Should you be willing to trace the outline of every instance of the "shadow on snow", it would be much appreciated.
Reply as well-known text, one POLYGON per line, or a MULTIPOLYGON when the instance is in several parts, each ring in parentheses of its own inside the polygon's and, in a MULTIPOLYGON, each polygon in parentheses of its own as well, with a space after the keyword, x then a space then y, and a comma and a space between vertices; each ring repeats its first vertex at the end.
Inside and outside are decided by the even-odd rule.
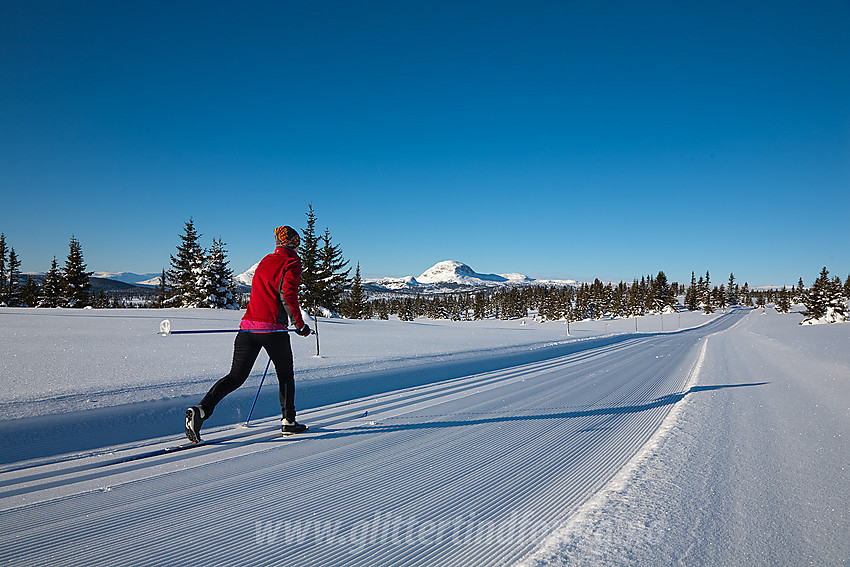
POLYGON ((684 392, 673 393, 662 396, 646 403, 593 409, 526 415, 507 415, 473 419, 438 420, 390 425, 373 425, 335 431, 331 430, 326 433, 318 433, 317 438, 329 438, 376 433, 430 429, 439 429, 488 424, 546 420, 558 420, 597 416, 614 416, 638 413, 677 403, 684 399, 688 394, 731 388, 749 387, 766 385, 770 382, 757 382, 740 384, 695 386, 684 392))

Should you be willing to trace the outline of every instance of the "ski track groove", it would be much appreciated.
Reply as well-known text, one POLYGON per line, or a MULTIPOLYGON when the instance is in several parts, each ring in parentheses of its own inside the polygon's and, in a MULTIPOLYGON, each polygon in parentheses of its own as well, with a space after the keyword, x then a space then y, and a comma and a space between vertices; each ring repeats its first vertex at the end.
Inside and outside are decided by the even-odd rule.
POLYGON ((729 325, 722 318, 696 331, 635 338, 530 364, 449 380, 301 412, 305 422, 317 424, 316 430, 293 438, 274 438, 266 419, 244 433, 224 428, 206 433, 210 440, 226 439, 218 444, 122 463, 119 459, 171 445, 172 441, 26 466, 0 474, 0 542, 0 562, 12 565, 46 561, 51 564, 132 565, 153 552, 161 553, 145 563, 168 565, 189 553, 204 563, 257 565, 286 563, 301 565, 506 565, 530 553, 539 541, 475 541, 476 530, 499 525, 514 512, 530 512, 553 529, 614 476, 656 431, 672 406, 657 400, 683 391, 694 368, 700 338, 729 325), (450 537, 428 542, 392 542, 353 549, 356 529, 382 514, 445 526, 465 517, 471 522, 450 537), (254 520, 270 522, 290 516, 299 523, 314 518, 338 525, 337 540, 322 542, 310 537, 291 542, 281 529, 280 541, 259 543, 254 520), (211 522, 203 512, 191 520, 196 549, 178 551, 162 542, 179 542, 186 533, 184 500, 192 509, 215 511, 211 522))

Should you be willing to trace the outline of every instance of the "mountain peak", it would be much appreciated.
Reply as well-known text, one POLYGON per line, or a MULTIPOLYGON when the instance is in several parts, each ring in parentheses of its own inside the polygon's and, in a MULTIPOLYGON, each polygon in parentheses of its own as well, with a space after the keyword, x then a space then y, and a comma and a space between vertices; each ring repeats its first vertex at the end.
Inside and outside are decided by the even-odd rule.
POLYGON ((534 281, 522 274, 486 274, 478 273, 469 266, 461 262, 452 260, 448 260, 436 263, 416 279, 419 283, 436 285, 445 284, 454 284, 477 287, 498 284, 528 283, 534 281))
POLYGON ((461 262, 450 260, 445 260, 436 264, 421 274, 416 280, 423 283, 433 283, 449 281, 477 276, 476 272, 469 266, 461 262))

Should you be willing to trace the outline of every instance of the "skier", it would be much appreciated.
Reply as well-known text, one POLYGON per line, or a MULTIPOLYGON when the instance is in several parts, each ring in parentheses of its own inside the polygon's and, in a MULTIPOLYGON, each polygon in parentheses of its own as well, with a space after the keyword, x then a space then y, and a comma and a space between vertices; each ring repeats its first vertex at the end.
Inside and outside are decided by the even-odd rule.
POLYGON ((287 332, 275 332, 287 329, 290 323, 294 323, 297 335, 308 336, 312 330, 303 320, 298 302, 298 293, 302 271, 301 263, 296 251, 301 242, 298 232, 290 226, 281 226, 274 230, 276 249, 259 263, 253 276, 249 302, 234 343, 233 359, 230 373, 214 384, 199 404, 187 409, 185 431, 187 438, 193 443, 201 442, 200 429, 203 422, 211 416, 216 406, 224 397, 238 388, 245 382, 262 347, 274 364, 279 383, 279 394, 282 411, 282 433, 286 435, 304 432, 308 427, 295 421, 294 389, 295 391, 293 360, 290 340, 287 332))

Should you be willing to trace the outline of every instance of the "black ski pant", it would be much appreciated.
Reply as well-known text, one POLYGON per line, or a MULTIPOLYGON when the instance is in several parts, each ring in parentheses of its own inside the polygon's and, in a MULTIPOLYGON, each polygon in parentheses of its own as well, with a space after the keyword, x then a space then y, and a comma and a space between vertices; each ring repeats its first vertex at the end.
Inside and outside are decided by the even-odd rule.
POLYGON ((214 384, 200 403, 206 418, 212 415, 215 407, 224 397, 244 384, 252 369, 261 349, 265 349, 275 368, 279 384, 279 396, 283 417, 294 422, 296 414, 294 400, 295 386, 292 350, 288 333, 282 332, 238 332, 234 344, 233 359, 230 373, 214 384))

